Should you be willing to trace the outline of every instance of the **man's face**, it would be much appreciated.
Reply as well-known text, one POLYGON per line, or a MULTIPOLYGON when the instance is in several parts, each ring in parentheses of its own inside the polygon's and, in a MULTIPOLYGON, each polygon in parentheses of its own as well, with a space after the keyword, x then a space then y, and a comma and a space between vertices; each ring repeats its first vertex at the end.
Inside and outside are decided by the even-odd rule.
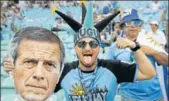
POLYGON ((130 22, 125 23, 123 30, 128 38, 135 39, 137 39, 138 35, 139 34, 142 23, 143 22, 136 21, 136 23, 133 19, 133 21, 128 21, 130 22))
POLYGON ((97 58, 97 57, 99 53, 100 48, 99 43, 98 41, 92 38, 84 38, 80 40, 76 43, 75 48, 76 53, 79 59, 81 65, 88 68, 93 67, 91 66, 95 65, 97 58))
POLYGON ((152 31, 156 31, 158 28, 159 27, 155 24, 150 24, 150 26, 152 30, 152 31))
POLYGON ((115 23, 114 30, 115 31, 119 33, 120 31, 120 27, 118 23, 116 25, 115 23))
POLYGON ((43 101, 48 97, 49 97, 51 93, 53 93, 54 90, 56 85, 58 82, 60 74, 60 51, 59 46, 57 43, 53 43, 28 40, 23 40, 20 42, 19 49, 15 65, 14 74, 14 83, 17 90, 20 95, 25 99, 29 101, 43 101))

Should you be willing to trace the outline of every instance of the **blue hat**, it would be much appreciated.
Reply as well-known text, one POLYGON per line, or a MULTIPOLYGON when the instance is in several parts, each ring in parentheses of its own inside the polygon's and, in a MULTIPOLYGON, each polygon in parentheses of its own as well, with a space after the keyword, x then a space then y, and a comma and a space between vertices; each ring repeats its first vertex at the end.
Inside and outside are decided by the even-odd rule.
POLYGON ((121 21, 120 20, 120 24, 121 24, 134 20, 141 20, 139 17, 136 9, 128 9, 130 10, 125 10, 123 13, 123 17, 121 21))

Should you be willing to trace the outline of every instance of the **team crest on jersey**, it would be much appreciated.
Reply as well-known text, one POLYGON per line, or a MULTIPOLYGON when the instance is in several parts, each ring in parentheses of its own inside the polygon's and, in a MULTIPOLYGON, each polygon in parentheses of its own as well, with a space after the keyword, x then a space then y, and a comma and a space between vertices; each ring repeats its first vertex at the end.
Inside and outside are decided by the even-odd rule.
POLYGON ((100 88, 98 87, 94 88, 94 89, 92 93, 88 92, 87 94, 80 83, 75 83, 74 87, 73 85, 72 87, 71 91, 70 89, 71 95, 69 95, 69 97, 70 101, 106 101, 106 96, 108 92, 107 87, 106 89, 106 85, 104 88, 100 88))

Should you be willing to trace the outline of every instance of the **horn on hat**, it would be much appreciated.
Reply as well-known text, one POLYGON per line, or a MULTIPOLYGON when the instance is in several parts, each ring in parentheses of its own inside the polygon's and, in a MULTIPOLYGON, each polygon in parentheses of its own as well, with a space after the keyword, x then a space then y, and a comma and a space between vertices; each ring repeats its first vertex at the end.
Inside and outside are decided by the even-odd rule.
POLYGON ((85 17, 86 13, 86 8, 83 2, 82 4, 82 20, 81 24, 85 23, 84 22, 85 17))
POLYGON ((93 26, 99 31, 100 33, 111 21, 113 19, 120 13, 120 11, 116 11, 116 12, 108 16, 93 26))
POLYGON ((63 18, 72 29, 76 32, 78 32, 82 26, 81 24, 70 17, 57 10, 55 12, 63 18))

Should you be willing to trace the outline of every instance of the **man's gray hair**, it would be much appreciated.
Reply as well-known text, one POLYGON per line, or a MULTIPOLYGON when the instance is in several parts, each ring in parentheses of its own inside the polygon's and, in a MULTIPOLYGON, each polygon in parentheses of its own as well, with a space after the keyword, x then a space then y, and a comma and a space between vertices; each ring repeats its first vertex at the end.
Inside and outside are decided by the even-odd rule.
POLYGON ((38 27, 26 27, 28 28, 24 28, 20 30, 20 31, 16 33, 11 41, 10 49, 9 53, 12 57, 14 65, 15 63, 17 58, 19 45, 22 40, 27 40, 42 41, 51 42, 55 42, 59 44, 60 52, 60 59, 61 67, 63 66, 65 55, 65 50, 62 42, 57 35, 56 35, 51 31, 47 29, 38 27))

